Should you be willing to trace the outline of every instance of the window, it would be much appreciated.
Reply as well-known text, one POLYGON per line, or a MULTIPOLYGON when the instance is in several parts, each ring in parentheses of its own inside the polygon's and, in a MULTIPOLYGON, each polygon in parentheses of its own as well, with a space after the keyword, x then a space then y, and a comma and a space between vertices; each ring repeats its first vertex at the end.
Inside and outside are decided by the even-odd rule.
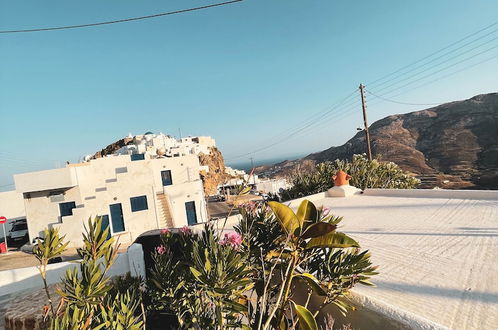
POLYGON ((110 205, 111 221, 112 232, 113 234, 125 231, 124 218, 123 216, 121 203, 116 203, 118 204, 114 204, 110 205))
POLYGON ((131 210, 133 212, 135 212, 148 209, 147 198, 145 195, 143 196, 134 197, 130 198, 131 210))
POLYGON ((110 229, 109 226, 110 224, 109 219, 109 215, 101 215, 102 222, 101 226, 102 230, 106 230, 104 229, 109 228, 109 231, 108 230, 107 241, 111 236, 111 227, 110 229))
POLYGON ((131 161, 145 160, 143 159, 145 159, 145 155, 143 154, 133 154, 129 157, 131 157, 131 161))
POLYGON ((161 177, 163 186, 173 185, 172 180, 171 170, 163 170, 165 171, 161 171, 161 177))
POLYGON ((76 208, 76 206, 75 202, 65 202, 59 204, 60 211, 60 215, 61 217, 73 215, 72 209, 76 208))
POLYGON ((186 212, 188 225, 190 226, 191 225, 197 224, 197 217, 196 213, 195 202, 193 201, 189 201, 191 202, 186 202, 185 205, 186 212))

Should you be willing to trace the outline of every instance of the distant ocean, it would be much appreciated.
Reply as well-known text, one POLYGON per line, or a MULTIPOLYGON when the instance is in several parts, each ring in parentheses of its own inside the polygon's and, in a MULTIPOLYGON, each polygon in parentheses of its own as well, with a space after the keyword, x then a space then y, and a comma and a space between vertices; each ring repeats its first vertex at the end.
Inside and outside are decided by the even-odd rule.
MULTIPOLYGON (((309 154, 309 153, 304 154, 291 156, 284 156, 272 158, 258 159, 255 156, 253 161, 255 167, 265 165, 271 165, 287 160, 293 160, 301 158, 309 154)), ((227 161, 226 165, 236 169, 244 170, 248 173, 252 168, 251 161, 249 158, 248 160, 236 161, 231 162, 227 161)))

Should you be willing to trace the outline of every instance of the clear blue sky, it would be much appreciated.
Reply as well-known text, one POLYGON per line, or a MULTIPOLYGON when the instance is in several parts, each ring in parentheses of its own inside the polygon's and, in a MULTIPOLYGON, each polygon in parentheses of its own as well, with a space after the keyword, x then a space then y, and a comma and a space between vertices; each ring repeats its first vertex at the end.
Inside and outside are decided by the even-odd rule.
MULTIPOLYGON (((312 115, 323 111, 354 90, 360 82, 367 83, 406 65, 498 20, 498 1, 463 0, 413 1, 323 1, 247 0, 232 5, 148 20, 73 30, 0 35, 0 111, 1 115, 0 186, 11 184, 14 173, 50 168, 67 160, 75 161, 82 155, 92 153, 129 133, 138 134, 148 131, 177 135, 180 127, 183 135, 212 135, 227 159, 265 146, 298 129, 312 115)), ((3 1, 0 5, 0 30, 87 23, 145 15, 203 5, 214 2, 196 0, 144 1, 119 0, 55 1, 3 1)), ((406 89, 396 100, 414 103, 429 103, 461 99, 498 90, 498 62, 497 58, 415 90, 406 89)), ((361 124, 361 110, 358 106, 344 116, 323 118, 323 123, 296 134, 293 138, 253 155, 257 160, 306 154, 344 143, 361 124)), ((376 102, 368 95, 370 123, 387 115, 426 108, 376 102)), ((438 77, 498 53, 497 48, 433 76, 438 77)), ((478 48, 476 52, 498 44, 496 40, 478 48)), ((244 156, 231 162, 245 162, 251 156, 244 156)), ((415 87, 428 82, 429 78, 409 86, 415 87)))

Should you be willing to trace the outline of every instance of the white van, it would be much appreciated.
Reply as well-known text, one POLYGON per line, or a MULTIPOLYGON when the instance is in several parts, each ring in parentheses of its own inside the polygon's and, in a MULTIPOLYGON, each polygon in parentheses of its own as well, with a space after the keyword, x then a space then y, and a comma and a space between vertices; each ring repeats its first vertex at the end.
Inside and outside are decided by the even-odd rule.
POLYGON ((8 235, 8 239, 10 244, 21 245, 27 242, 29 239, 27 223, 26 219, 23 219, 15 221, 8 235))

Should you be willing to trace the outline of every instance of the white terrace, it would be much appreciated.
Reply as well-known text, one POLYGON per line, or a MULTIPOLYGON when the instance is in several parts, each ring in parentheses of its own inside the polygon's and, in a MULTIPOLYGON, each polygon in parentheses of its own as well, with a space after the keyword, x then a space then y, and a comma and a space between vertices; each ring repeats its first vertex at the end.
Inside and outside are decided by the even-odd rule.
MULTIPOLYGON (((356 300, 366 307, 402 322, 412 329, 436 329, 448 327, 454 329, 498 329, 498 191, 395 190, 371 189, 362 194, 343 198, 337 197, 331 198, 322 193, 306 197, 318 206, 330 207, 332 214, 344 216, 340 229, 359 241, 362 247, 371 251, 374 265, 379 265, 379 274, 371 279, 378 287, 356 286, 353 290, 356 300)), ((301 200, 291 202, 291 207, 297 208, 301 200)))
MULTIPOLYGON (((371 250, 373 263, 379 266, 380 274, 371 279, 377 284, 376 288, 357 286, 354 290, 373 308, 381 309, 397 318, 412 319, 411 326, 418 321, 424 324, 424 319, 454 329, 498 329, 498 191, 394 190, 367 190, 364 194, 343 198, 327 198, 324 193, 309 197, 316 204, 331 208, 331 212, 344 217, 341 230, 358 240, 363 248, 371 250)), ((297 206, 297 200, 291 206, 297 206)))

